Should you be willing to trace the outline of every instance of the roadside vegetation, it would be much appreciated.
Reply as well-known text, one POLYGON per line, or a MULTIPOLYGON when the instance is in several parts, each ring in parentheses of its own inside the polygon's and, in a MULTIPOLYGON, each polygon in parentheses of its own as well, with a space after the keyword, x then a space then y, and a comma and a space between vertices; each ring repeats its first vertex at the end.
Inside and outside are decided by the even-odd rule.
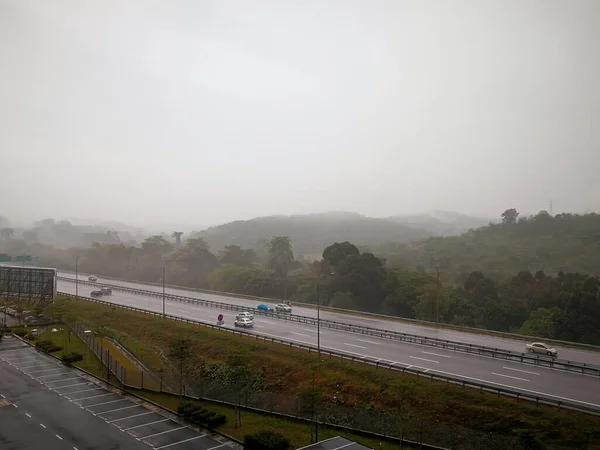
MULTIPOLYGON (((240 373, 241 367, 251 375, 252 391, 266 393, 280 403, 296 403, 311 396, 313 407, 333 414, 345 406, 356 415, 364 415, 364 421, 398 423, 396 434, 415 439, 414 433, 422 430, 424 442, 448 446, 467 441, 480 448, 505 447, 519 448, 526 442, 542 442, 550 448, 580 448, 589 444, 591 449, 600 435, 600 420, 595 417, 501 397, 334 358, 325 358, 317 368, 314 354, 288 347, 183 323, 160 319, 139 313, 107 307, 83 301, 72 301, 69 308, 80 323, 90 326, 104 326, 114 337, 127 336, 121 343, 133 353, 127 342, 161 356, 146 363, 152 371, 164 371, 177 379, 180 365, 173 354, 173 342, 186 342, 190 352, 183 372, 189 390, 201 383, 207 384, 217 378, 230 379, 231 373, 240 373)), ((226 427, 236 426, 236 420, 228 419, 226 427)), ((247 413, 242 413, 242 424, 245 429, 247 413)), ((227 389, 235 392, 238 385, 232 384, 227 389)), ((273 410, 281 410, 282 405, 273 405, 273 410)))

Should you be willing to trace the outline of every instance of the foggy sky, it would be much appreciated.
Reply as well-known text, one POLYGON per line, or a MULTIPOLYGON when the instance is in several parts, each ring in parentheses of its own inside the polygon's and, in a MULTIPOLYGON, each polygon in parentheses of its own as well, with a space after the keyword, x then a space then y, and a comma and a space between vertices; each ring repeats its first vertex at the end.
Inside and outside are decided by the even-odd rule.
POLYGON ((141 226, 158 222, 211 224, 263 215, 345 210, 381 216, 441 209, 494 217, 510 206, 529 213, 548 208, 550 198, 556 211, 600 210, 600 1, 596 0, 413 0, 264 0, 120 0, 0 0, 0 164, 2 171, 0 214, 16 218, 75 217, 119 220, 141 226))

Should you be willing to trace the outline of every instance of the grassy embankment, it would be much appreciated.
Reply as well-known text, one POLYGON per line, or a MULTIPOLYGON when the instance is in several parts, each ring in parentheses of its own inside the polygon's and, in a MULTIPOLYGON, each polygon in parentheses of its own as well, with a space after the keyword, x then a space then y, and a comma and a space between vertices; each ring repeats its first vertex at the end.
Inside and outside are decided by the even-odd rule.
MULTIPOLYGON (((501 433, 516 436, 525 429, 547 444, 558 447, 577 448, 587 445, 589 436, 600 434, 600 420, 596 417, 497 396, 459 387, 334 358, 325 358, 316 375, 317 385, 322 387, 325 397, 334 398, 346 405, 361 407, 367 406, 392 413, 399 410, 414 420, 423 420, 438 427, 437 434, 447 432, 457 434, 466 428, 483 433, 501 433)), ((170 340, 177 338, 191 338, 197 365, 207 361, 224 361, 233 350, 245 350, 252 353, 252 364, 258 369, 265 369, 267 390, 295 395, 300 389, 310 387, 315 356, 305 351, 183 323, 159 319, 155 317, 120 309, 113 310, 102 305, 81 301, 73 301, 71 309, 80 322, 90 325, 104 326, 130 337, 120 343, 135 354, 146 353, 145 363, 151 370, 160 370, 164 363, 149 349, 159 349, 166 355, 170 340), (137 350, 130 348, 135 343, 137 350)), ((250 420, 244 419, 243 435, 249 431, 246 427, 250 420)), ((236 429, 220 430, 236 436, 236 429)), ((233 427, 234 419, 224 427, 233 427)), ((282 432, 286 426, 276 426, 282 432)), ((377 448, 392 448, 387 446, 377 445, 377 448)))

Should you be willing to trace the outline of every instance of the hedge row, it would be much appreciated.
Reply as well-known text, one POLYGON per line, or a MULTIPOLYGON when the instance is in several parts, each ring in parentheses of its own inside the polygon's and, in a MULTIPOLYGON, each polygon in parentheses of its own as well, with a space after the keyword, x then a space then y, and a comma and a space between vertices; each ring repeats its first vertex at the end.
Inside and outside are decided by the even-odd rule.
POLYGON ((75 362, 80 361, 83 359, 83 355, 79 353, 75 352, 70 352, 68 353, 64 353, 62 357, 63 362, 70 364, 75 362))
POLYGON ((52 341, 48 340, 44 340, 36 343, 35 346, 40 349, 48 353, 51 353, 56 352, 62 350, 62 347, 60 346, 55 345, 52 341))
POLYGON ((256 433, 244 436, 244 448, 247 450, 288 450, 291 445, 289 440, 282 435, 271 431, 261 431, 256 433))
POLYGON ((218 414, 214 412, 197 405, 195 405, 189 402, 183 402, 178 406, 178 411, 185 419, 210 429, 214 429, 218 426, 226 423, 227 417, 222 414, 218 414))

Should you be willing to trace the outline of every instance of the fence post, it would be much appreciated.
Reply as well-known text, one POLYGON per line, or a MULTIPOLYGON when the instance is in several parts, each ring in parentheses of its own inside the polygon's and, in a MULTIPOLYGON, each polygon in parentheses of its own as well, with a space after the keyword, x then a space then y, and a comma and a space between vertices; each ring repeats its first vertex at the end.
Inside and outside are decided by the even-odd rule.
POLYGON ((140 388, 143 389, 144 387, 144 372, 145 371, 141 370, 141 384, 140 388))

